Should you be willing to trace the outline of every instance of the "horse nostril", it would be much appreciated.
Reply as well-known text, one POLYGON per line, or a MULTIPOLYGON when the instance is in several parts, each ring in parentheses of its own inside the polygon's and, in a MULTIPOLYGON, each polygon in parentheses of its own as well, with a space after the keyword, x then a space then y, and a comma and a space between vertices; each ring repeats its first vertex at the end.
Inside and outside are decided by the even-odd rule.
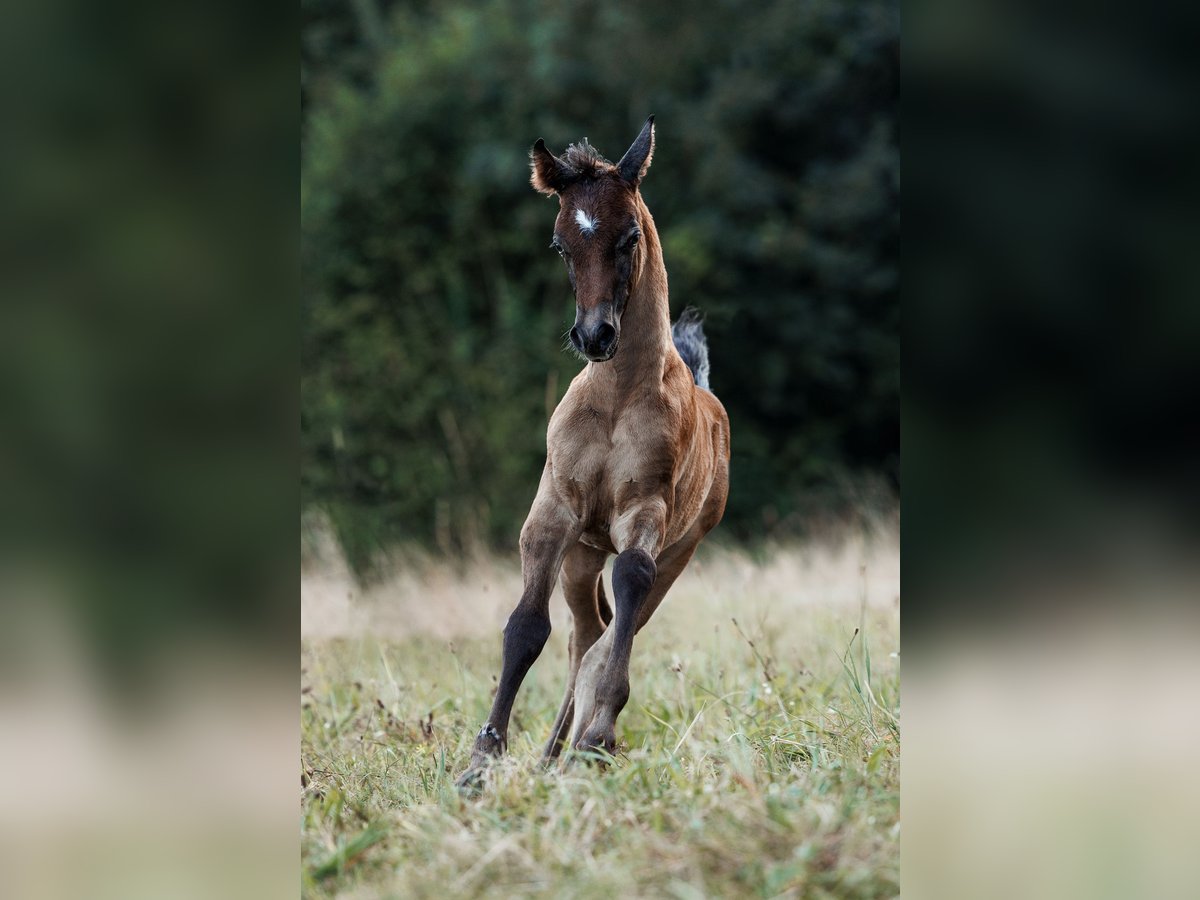
POLYGON ((614 327, 607 323, 601 323, 596 329, 594 339, 595 343, 600 347, 607 349, 612 343, 616 336, 616 332, 614 327))
POLYGON ((582 350, 583 347, 579 330, 577 326, 574 326, 570 329, 569 336, 570 341, 575 348, 582 350))

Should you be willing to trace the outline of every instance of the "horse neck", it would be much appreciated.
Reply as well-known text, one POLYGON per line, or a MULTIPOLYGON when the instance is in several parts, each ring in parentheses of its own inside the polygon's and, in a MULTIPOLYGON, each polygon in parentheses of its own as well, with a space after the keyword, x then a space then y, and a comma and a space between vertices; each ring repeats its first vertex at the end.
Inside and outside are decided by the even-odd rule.
POLYGON ((667 278, 661 247, 652 217, 639 196, 638 201, 638 215, 642 236, 642 262, 635 275, 626 307, 622 316, 618 352, 609 363, 589 364, 592 377, 611 383, 619 389, 629 389, 638 384, 661 383, 667 356, 672 346, 667 278))

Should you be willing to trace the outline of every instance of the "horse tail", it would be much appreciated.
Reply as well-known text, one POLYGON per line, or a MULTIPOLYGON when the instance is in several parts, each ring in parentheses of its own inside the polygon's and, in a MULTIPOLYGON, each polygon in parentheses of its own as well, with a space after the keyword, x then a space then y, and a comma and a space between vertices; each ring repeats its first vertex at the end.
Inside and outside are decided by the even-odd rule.
POLYGON ((691 371, 695 382, 699 387, 710 390, 709 381, 710 366, 707 341, 703 331, 703 315, 693 307, 688 307, 681 314, 679 318, 672 326, 672 340, 678 352, 691 371))

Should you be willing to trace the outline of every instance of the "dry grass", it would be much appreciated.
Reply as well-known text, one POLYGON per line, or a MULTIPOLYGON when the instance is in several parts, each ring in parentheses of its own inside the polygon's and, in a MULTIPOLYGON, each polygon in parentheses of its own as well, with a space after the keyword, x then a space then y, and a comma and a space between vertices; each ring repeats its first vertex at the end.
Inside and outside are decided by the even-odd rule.
POLYGON ((837 547, 780 550, 758 565, 737 554, 712 551, 695 561, 636 644, 631 676, 633 695, 617 727, 626 750, 606 771, 581 764, 547 773, 535 764, 561 696, 568 624, 555 597, 555 632, 519 696, 510 734, 510 756, 493 770, 488 788, 479 799, 460 798, 452 783, 489 708, 500 656, 499 630, 516 596, 517 572, 509 565, 482 561, 455 575, 425 567, 362 595, 337 569, 306 575, 302 691, 302 847, 304 891, 309 896, 399 897, 450 896, 778 896, 883 897, 898 894, 899 794, 899 563, 895 539, 849 541, 837 547))

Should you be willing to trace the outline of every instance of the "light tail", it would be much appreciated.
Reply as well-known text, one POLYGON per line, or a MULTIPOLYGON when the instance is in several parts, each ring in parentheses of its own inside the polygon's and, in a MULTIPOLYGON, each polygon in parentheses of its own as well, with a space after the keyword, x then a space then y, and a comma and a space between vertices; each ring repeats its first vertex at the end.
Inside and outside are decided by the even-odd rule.
POLYGON ((703 315, 693 307, 689 307, 681 313, 679 318, 672 326, 672 339, 677 350, 691 371, 696 385, 710 391, 709 378, 710 366, 707 342, 703 329, 703 315))

